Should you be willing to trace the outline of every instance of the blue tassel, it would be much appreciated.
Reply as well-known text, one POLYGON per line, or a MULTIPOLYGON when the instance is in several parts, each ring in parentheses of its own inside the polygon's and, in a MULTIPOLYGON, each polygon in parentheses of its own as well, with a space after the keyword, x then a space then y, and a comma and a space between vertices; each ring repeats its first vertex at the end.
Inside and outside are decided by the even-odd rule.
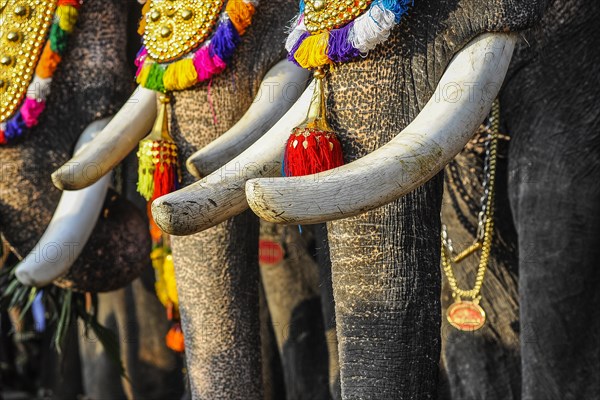
POLYGON ((227 63, 230 62, 236 48, 240 42, 240 36, 230 20, 226 20, 220 23, 211 40, 210 53, 211 56, 217 55, 222 60, 227 63))
POLYGON ((395 16, 395 22, 399 23, 402 17, 407 13, 409 5, 412 6, 414 5, 414 0, 379 0, 375 3, 381 4, 380 5, 392 12, 395 16))
POLYGON ((8 141, 13 140, 17 138, 22 136, 26 131, 27 127, 23 119, 21 112, 19 111, 14 117, 7 122, 6 127, 5 136, 8 141))

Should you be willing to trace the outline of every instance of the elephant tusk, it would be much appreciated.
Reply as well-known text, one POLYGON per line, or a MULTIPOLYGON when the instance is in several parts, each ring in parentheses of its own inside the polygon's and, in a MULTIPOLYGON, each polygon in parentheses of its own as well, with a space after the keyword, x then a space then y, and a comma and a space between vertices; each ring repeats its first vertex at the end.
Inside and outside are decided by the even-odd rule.
MULTIPOLYGON (((107 174, 90 187, 77 191, 64 191, 52 218, 47 228, 38 243, 19 264, 16 269, 16 277, 22 283, 29 286, 41 287, 47 285, 68 271, 82 251, 94 228, 102 209, 108 187, 111 181, 111 175, 107 174)), ((75 155, 79 154, 93 145, 92 139, 105 127, 109 124, 110 117, 91 123, 82 134, 76 146, 75 155)))
POLYGON ((139 86, 108 125, 98 135, 91 144, 52 174, 52 180, 55 186, 62 190, 78 190, 91 185, 107 174, 126 157, 149 132, 156 117, 156 92, 143 88, 139 86))
POLYGON ((298 99, 306 86, 309 75, 308 71, 295 65, 287 60, 282 60, 268 71, 252 104, 241 119, 230 129, 208 145, 196 152, 187 159, 186 166, 188 171, 197 178, 201 178, 210 174, 237 156, 263 135, 274 124, 281 118, 298 99))
POLYGON ((175 235, 188 235, 210 228, 244 211, 248 206, 245 200, 244 188, 246 180, 251 178, 276 176, 280 174, 284 148, 290 131, 305 119, 315 85, 311 83, 298 100, 272 128, 250 147, 218 170, 187 187, 156 199, 151 206, 154 220, 163 231, 175 235))
POLYGON ((360 159, 341 167, 318 174, 291 178, 259 179, 249 180, 246 185, 247 202, 255 213, 265 220, 277 223, 289 223, 310 224, 350 217, 382 206, 410 192, 433 177, 463 148, 489 112, 503 82, 515 46, 516 36, 509 34, 483 34, 473 40, 452 59, 436 89, 442 96, 433 96, 412 123, 388 143, 377 150, 360 159))

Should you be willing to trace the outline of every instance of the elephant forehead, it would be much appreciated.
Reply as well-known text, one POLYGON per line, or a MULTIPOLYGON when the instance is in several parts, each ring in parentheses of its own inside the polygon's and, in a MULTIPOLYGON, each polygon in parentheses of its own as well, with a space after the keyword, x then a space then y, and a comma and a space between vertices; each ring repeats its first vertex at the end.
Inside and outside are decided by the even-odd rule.
POLYGON ((144 36, 144 43, 150 56, 158 62, 164 62, 172 60, 185 54, 203 42, 210 34, 218 18, 224 3, 224 0, 197 0, 183 1, 161 0, 150 0, 150 10, 146 15, 146 28, 144 36))
POLYGON ((26 93, 35 70, 48 30, 53 19, 53 13, 57 4, 57 0, 52 1, 44 0, 8 0, 0 3, 0 26, 2 26, 2 34, 0 52, 0 122, 5 122, 11 117, 19 106, 26 93))

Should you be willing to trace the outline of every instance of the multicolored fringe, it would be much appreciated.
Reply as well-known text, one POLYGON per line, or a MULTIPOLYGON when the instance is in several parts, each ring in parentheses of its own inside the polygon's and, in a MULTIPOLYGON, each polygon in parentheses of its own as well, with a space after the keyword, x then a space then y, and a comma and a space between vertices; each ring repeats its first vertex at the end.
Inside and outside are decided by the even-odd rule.
POLYGON ((347 62, 359 56, 367 53, 381 43, 385 42, 388 38, 392 29, 399 23, 403 15, 407 12, 409 5, 413 4, 414 0, 375 0, 366 12, 341 28, 325 31, 312 35, 308 31, 304 23, 304 1, 300 1, 300 14, 287 38, 286 45, 289 60, 304 68, 311 69, 329 64, 347 62))
POLYGON ((137 190, 147 201, 151 201, 159 197, 167 194, 177 189, 180 175, 179 170, 178 150, 176 144, 171 137, 169 132, 167 107, 170 101, 167 95, 161 94, 159 97, 161 104, 157 118, 150 134, 140 142, 137 154, 138 158, 138 175, 137 190))
POLYGON ((49 36, 37 65, 34 77, 27 90, 27 94, 19 110, 7 121, 0 124, 0 145, 6 144, 25 135, 38 124, 39 118, 46 106, 46 100, 49 94, 53 75, 66 49, 69 37, 73 31, 79 15, 79 9, 84 0, 59 0, 52 25, 49 31, 49 36))
POLYGON ((172 325, 165 338, 166 343, 169 348, 177 352, 184 352, 184 338, 180 323, 178 297, 173 260, 169 243, 168 235, 164 235, 155 224, 150 213, 150 203, 148 203, 148 213, 151 226, 150 230, 152 238, 153 248, 151 255, 152 264, 155 271, 155 291, 159 300, 166 309, 168 321, 171 321, 172 325))
MULTIPOLYGON (((258 0, 229 0, 212 37, 196 50, 182 58, 173 62, 165 64, 156 63, 149 56, 144 46, 138 53, 135 61, 137 66, 136 81, 145 88, 162 92, 185 90, 200 82, 209 80, 214 76, 222 72, 227 66, 240 42, 240 38, 251 24, 258 0)), ((143 33, 145 23, 143 18, 138 32, 143 33)))

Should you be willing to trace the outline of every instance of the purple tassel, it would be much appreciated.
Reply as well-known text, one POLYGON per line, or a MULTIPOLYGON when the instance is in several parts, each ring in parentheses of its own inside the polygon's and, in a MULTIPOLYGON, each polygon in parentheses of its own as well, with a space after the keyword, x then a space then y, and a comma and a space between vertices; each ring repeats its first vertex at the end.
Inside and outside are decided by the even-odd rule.
POLYGON ((34 321, 34 329, 38 332, 42 332, 46 329, 45 310, 42 300, 43 291, 40 291, 36 296, 31 306, 31 310, 33 315, 34 321))
POLYGON ((240 41, 240 36, 230 20, 226 20, 219 24, 211 40, 211 56, 217 55, 222 60, 229 64, 236 48, 240 41))
POLYGON ((297 65, 300 66, 296 60, 294 56, 296 52, 304 40, 309 36, 309 32, 306 32, 301 35, 288 54, 288 61, 292 62, 297 65))
POLYGON ((332 29, 330 32, 329 44, 327 54, 332 61, 337 63, 348 62, 360 55, 360 51, 352 46, 348 39, 349 33, 355 23, 353 21, 343 27, 338 29, 332 29))
POLYGON ((7 122, 6 127, 5 135, 6 139, 10 141, 23 135, 27 128, 20 111, 16 115, 7 122))

